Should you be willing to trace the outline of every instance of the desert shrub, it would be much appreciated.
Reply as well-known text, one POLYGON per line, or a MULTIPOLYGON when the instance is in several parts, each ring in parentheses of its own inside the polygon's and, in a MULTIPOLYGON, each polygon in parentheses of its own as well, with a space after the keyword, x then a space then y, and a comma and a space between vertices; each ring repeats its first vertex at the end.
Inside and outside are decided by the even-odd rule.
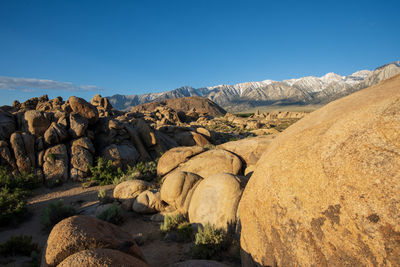
POLYGON ((175 215, 167 215, 164 217, 164 221, 161 225, 160 228, 161 232, 167 232, 173 230, 175 230, 180 224, 188 222, 187 221, 187 220, 183 214, 179 213, 175 215))
POLYGON ((172 215, 167 215, 164 217, 164 221, 161 225, 160 228, 161 233, 165 234, 169 232, 175 232, 177 235, 177 241, 183 242, 190 241, 191 241, 193 233, 193 231, 191 225, 185 216, 179 213, 180 214, 172 215))
POLYGON ((250 117, 254 115, 254 113, 238 113, 233 115, 236 115, 238 117, 246 118, 250 117))
POLYGON ((31 256, 33 251, 39 254, 40 250, 37 243, 32 243, 32 238, 31 236, 23 235, 17 235, 19 236, 14 236, 10 237, 7 241, 1 244, 0 245, 0 255, 4 257, 9 256, 23 255, 24 256, 31 256))
POLYGON ((275 129, 279 131, 280 132, 281 132, 287 128, 291 125, 298 121, 300 119, 286 119, 288 120, 280 121, 279 121, 277 125, 276 124, 275 129))
POLYGON ((89 178, 93 181, 95 181, 100 185, 105 185, 112 184, 115 179, 118 178, 122 177, 124 173, 123 172, 120 168, 116 167, 113 165, 111 160, 107 161, 104 158, 100 157, 96 159, 96 165, 94 166, 89 166, 89 169, 91 173, 91 178, 89 178))
POLYGON ((113 200, 109 195, 108 197, 107 193, 105 189, 100 189, 98 192, 98 193, 97 197, 99 201, 101 204, 105 204, 113 202, 113 200))
POLYGON ((0 188, 0 226, 16 225, 25 219, 27 216, 26 202, 25 199, 28 195, 28 191, 18 188, 12 190, 6 187, 0 188))
POLYGON ((97 218, 117 225, 122 223, 123 222, 123 218, 122 213, 120 208, 114 205, 111 206, 96 216, 97 218))
POLYGON ((14 189, 18 188, 23 189, 32 189, 37 187, 40 183, 39 179, 38 178, 33 172, 29 173, 24 173, 13 176, 4 166, 0 166, 0 187, 6 187, 10 189, 14 189))
POLYGON ((30 189, 32 189, 38 186, 40 182, 36 175, 32 173, 24 173, 13 176, 7 169, 0 165, 0 226, 15 225, 22 221, 23 219, 27 217, 26 201, 25 200, 31 193, 30 189))
POLYGON ((56 224, 62 220, 76 214, 76 210, 72 207, 68 206, 65 206, 62 200, 53 203, 51 203, 44 209, 41 220, 42 228, 44 230, 49 230, 56 224))
POLYGON ((140 174, 140 178, 147 181, 151 181, 153 178, 157 176, 157 166, 159 158, 155 159, 157 160, 146 162, 140 162, 136 164, 133 168, 129 169, 129 166, 128 168, 127 175, 129 175, 129 173, 134 173, 138 172, 140 174))
POLYGON ((209 150, 215 149, 217 147, 213 144, 207 144, 203 146, 204 149, 208 151, 209 150))
POLYGON ((187 241, 191 241, 193 236, 193 231, 192 226, 189 222, 185 222, 178 225, 178 228, 177 226, 176 231, 178 235, 178 241, 186 242, 187 241))
POLYGON ((199 227, 199 229, 195 236, 195 245, 193 248, 193 257, 201 259, 210 259, 215 257, 219 257, 220 253, 227 248, 229 242, 228 240, 228 236, 227 232, 222 229, 217 229, 216 227, 209 224, 206 224, 203 229, 199 227))

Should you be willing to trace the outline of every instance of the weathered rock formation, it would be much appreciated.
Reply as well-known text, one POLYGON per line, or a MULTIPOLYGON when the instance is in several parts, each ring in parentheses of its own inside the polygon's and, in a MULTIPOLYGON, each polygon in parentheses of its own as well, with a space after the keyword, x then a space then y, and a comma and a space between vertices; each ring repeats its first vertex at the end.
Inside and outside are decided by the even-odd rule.
MULTIPOLYGON (((76 262, 80 266, 93 266, 89 263, 98 264, 104 261, 117 262, 125 258, 129 262, 137 262, 141 264, 136 266, 148 266, 142 253, 131 235, 114 225, 95 218, 90 216, 82 215, 77 216, 73 216, 63 220, 54 226, 48 238, 44 254, 44 261, 41 266, 55 266, 62 264, 61 266, 74 266, 76 262)), ((103 265, 93 265, 96 266, 105 266, 103 265)))
POLYGON ((390 79, 327 105, 288 128, 271 143, 257 164, 254 172, 243 194, 240 204, 242 262, 243 266, 400 266, 400 217, 398 216, 400 208, 400 89, 400 75, 390 79))

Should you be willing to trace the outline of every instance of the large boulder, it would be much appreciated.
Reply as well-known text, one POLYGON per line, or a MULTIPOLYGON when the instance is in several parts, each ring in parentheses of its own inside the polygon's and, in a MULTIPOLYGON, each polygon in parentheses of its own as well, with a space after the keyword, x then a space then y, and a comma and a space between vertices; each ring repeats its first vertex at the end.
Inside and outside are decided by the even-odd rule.
POLYGON ((161 195, 161 200, 165 202, 179 212, 183 214, 187 214, 188 212, 189 206, 193 193, 202 179, 203 178, 193 173, 184 172, 176 171, 178 172, 173 172, 165 177, 160 191, 161 195))
POLYGON ((120 183, 116 186, 113 192, 113 198, 121 202, 121 206, 126 210, 131 210, 134 201, 139 194, 147 190, 150 186, 150 184, 142 180, 131 180, 120 183))
POLYGON ((272 140, 276 137, 272 135, 263 135, 265 136, 252 137, 243 139, 236 141, 231 141, 217 146, 217 148, 221 148, 231 152, 241 157, 245 161, 247 165, 253 165, 257 163, 262 154, 270 144, 272 140))
POLYGON ((89 103, 85 100, 81 98, 73 96, 72 95, 69 99, 69 104, 73 112, 78 113, 83 117, 89 120, 89 124, 94 124, 98 119, 98 112, 96 108, 96 107, 89 103))
POLYGON ((61 124, 60 124, 53 122, 44 134, 44 138, 45 142, 48 146, 50 146, 65 142, 69 137, 68 133, 65 127, 61 124))
POLYGON ((105 248, 103 249, 90 249, 81 251, 69 256, 58 265, 58 267, 68 267, 72 266, 89 267, 100 267, 115 266, 120 267, 124 266, 145 267, 150 266, 145 262, 138 258, 122 252, 118 250, 105 248))
POLYGON ((191 131, 183 131, 174 135, 174 139, 176 140, 179 145, 184 146, 196 146, 194 145, 200 146, 204 146, 211 143, 204 137, 204 136, 198 133, 191 131))
POLYGON ((160 192, 159 192, 155 190, 146 190, 138 195, 135 199, 132 206, 132 210, 138 213, 143 214, 149 214, 164 210, 165 206, 162 201, 161 198, 160 192))
POLYGON ((44 160, 43 167, 44 178, 46 183, 52 183, 63 182, 67 181, 69 173, 68 171, 69 163, 67 150, 65 144, 60 144, 49 148, 45 151, 43 159, 44 160))
POLYGON ((34 110, 29 110, 24 113, 24 118, 26 122, 28 127, 28 131, 33 135, 38 136, 42 136, 50 125, 51 121, 46 115, 48 114, 34 110))
POLYGON ((71 113, 70 116, 70 127, 69 131, 72 137, 74 138, 78 138, 86 135, 87 130, 89 123, 88 119, 82 116, 78 113, 71 113))
POLYGON ((93 165, 94 159, 93 155, 94 151, 94 148, 92 143, 89 138, 85 137, 76 140, 71 143, 71 166, 76 169, 82 172, 87 173, 89 172, 89 166, 93 165))
POLYGON ((16 129, 16 121, 14 115, 13 115, 10 113, 1 109, 0 110, 0 140, 8 140, 10 136, 16 129))
POLYGON ((217 227, 227 229, 236 223, 237 217, 237 210, 244 186, 243 181, 238 177, 234 175, 225 173, 221 173, 210 176, 206 179, 201 180, 194 192, 189 205, 189 219, 191 223, 198 223, 204 225, 208 223, 217 227))
POLYGON ((63 220, 54 226, 48 238, 44 253, 44 266, 55 266, 59 264, 69 256, 84 250, 100 248, 115 249, 123 250, 124 252, 133 256, 138 259, 145 261, 144 256, 136 244, 132 236, 115 225, 95 218, 90 216, 83 215, 73 216, 63 220))
POLYGON ((214 149, 202 153, 193 157, 176 169, 178 171, 183 171, 195 173, 204 178, 206 178, 214 174, 223 173, 229 173, 237 175, 242 173, 242 163, 240 159, 235 155, 225 150, 219 149, 214 149))
POLYGON ((164 153, 160 158, 158 162, 157 169, 157 173, 160 177, 166 174, 177 167, 180 164, 187 161, 190 158, 204 151, 204 148, 199 146, 192 146, 188 147, 179 147, 173 148, 164 153))
POLYGON ((400 219, 399 215, 400 204, 400 74, 375 86, 363 90, 331 103, 307 116, 287 129, 272 142, 256 165, 256 169, 245 190, 240 205, 242 264, 246 266, 316 266, 400 266, 400 219))
POLYGON ((22 173, 30 173, 34 168, 36 163, 35 156, 35 141, 33 136, 28 133, 22 132, 14 132, 10 137, 10 141, 12 149, 13 149, 14 155, 18 169, 22 173))
POLYGON ((140 137, 146 146, 149 147, 156 145, 156 142, 157 144, 156 136, 153 129, 147 124, 145 120, 142 119, 138 119, 135 126, 140 137))
POLYGON ((12 171, 16 171, 17 167, 15 163, 15 161, 12 155, 7 142, 5 141, 0 140, 0 165, 3 166, 4 166, 9 169, 8 170, 12 171))
POLYGON ((130 166, 134 166, 136 162, 140 155, 134 146, 130 144, 123 144, 117 145, 118 144, 113 144, 104 149, 102 156, 107 160, 111 160, 115 166, 124 167, 128 165, 130 166))

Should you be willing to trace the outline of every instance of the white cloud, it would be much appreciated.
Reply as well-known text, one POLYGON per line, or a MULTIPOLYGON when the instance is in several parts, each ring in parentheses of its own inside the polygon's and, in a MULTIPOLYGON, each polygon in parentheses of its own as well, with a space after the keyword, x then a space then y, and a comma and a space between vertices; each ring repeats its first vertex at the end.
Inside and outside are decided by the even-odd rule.
POLYGON ((27 78, 17 78, 0 76, 0 90, 12 90, 12 91, 16 90, 26 92, 33 92, 39 89, 49 90, 70 91, 89 91, 102 90, 94 85, 76 85, 70 82, 63 82, 43 79, 27 78))

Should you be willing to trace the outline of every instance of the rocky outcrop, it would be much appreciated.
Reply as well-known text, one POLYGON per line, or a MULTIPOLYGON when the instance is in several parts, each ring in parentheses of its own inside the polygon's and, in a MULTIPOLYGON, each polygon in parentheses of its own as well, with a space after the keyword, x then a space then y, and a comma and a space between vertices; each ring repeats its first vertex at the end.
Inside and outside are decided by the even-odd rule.
POLYGON ((147 190, 150 186, 150 184, 142 180, 135 179, 137 180, 134 180, 124 181, 116 186, 113 192, 113 198, 121 202, 121 206, 126 210, 132 210, 132 206, 134 201, 139 194, 147 190))
POLYGON ((98 113, 97 108, 83 99, 78 97, 72 96, 71 96, 68 101, 71 108, 74 113, 77 113, 83 117, 87 119, 90 124, 95 124, 98 119, 98 113))
POLYGON ((190 222, 205 225, 208 223, 219 228, 227 229, 231 226, 236 224, 237 215, 237 209, 242 192, 244 188, 244 184, 239 177, 231 174, 221 173, 210 176, 206 179, 201 180, 195 190, 191 199, 188 212, 190 222))
POLYGON ((160 177, 166 174, 177 167, 180 164, 185 162, 190 158, 204 151, 204 148, 200 146, 193 146, 189 147, 177 147, 169 150, 163 154, 160 158, 158 162, 157 169, 157 173, 160 177))
POLYGON ((86 132, 88 128, 89 123, 88 119, 84 117, 77 113, 71 113, 70 116, 70 133, 73 138, 78 138, 86 135, 86 132))
POLYGON ((44 162, 43 165, 43 170, 45 182, 49 184, 53 183, 64 182, 68 180, 69 174, 69 162, 67 150, 65 144, 61 144, 54 146, 47 149, 46 150, 43 157, 44 162))
POLYGON ((165 206, 162 202, 160 193, 156 190, 146 190, 138 195, 135 199, 132 206, 132 210, 138 213, 143 214, 150 214, 155 213, 159 211, 163 211, 165 206))
POLYGON ((206 98, 199 97, 193 96, 194 97, 176 98, 168 99, 157 102, 153 102, 137 106, 131 109, 132 112, 142 112, 155 110, 158 107, 163 106, 167 106, 178 112, 182 111, 186 113, 194 111, 198 113, 206 113, 212 116, 222 116, 227 112, 212 101, 206 98))
POLYGON ((66 142, 69 138, 68 132, 67 131, 64 125, 53 122, 44 134, 44 138, 46 145, 50 146, 66 142))
POLYGON ((247 165, 252 165, 256 164, 259 159, 264 152, 273 140, 274 140, 275 136, 273 135, 265 135, 263 136, 243 139, 241 140, 228 142, 217 146, 217 147, 231 152, 241 157, 247 165))
POLYGON ((181 213, 186 215, 188 212, 190 202, 192 198, 193 193, 202 179, 203 178, 193 173, 186 172, 176 171, 164 177, 160 192, 161 194, 161 200, 168 204, 171 207, 181 213))
POLYGON ((70 177, 74 180, 81 178, 85 178, 89 172, 89 166, 93 166, 95 149, 90 139, 85 137, 72 141, 71 146, 71 169, 77 169, 70 172, 75 173, 79 173, 78 177, 70 177))
POLYGON ((138 258, 122 252, 118 250, 105 248, 103 249, 90 249, 81 251, 72 255, 68 257, 56 266, 63 267, 77 266, 86 267, 94 267, 117 266, 122 266, 146 267, 150 266, 145 262, 138 258))
POLYGON ((19 172, 24 173, 30 173, 35 167, 35 152, 34 148, 35 144, 34 137, 28 133, 22 132, 15 132, 11 135, 10 140, 11 146, 13 150, 19 172))
POLYGON ((107 160, 112 160, 115 166, 125 167, 129 165, 130 166, 134 166, 140 155, 139 154, 133 145, 126 143, 127 144, 116 145, 118 144, 113 144, 107 147, 102 154, 102 156, 107 160))
MULTIPOLYGON (((88 253, 83 251, 98 249, 109 249, 122 251, 143 262, 146 262, 142 253, 136 244, 133 238, 129 233, 122 230, 118 227, 114 225, 92 217, 83 215, 73 216, 63 220, 54 226, 48 238, 44 254, 44 262, 41 263, 45 266, 56 266, 65 260, 70 256, 80 252, 82 253, 77 256, 83 260, 82 255, 90 255, 98 260, 103 252, 107 258, 111 254, 103 251, 101 253, 95 252, 88 253)), ((72 257, 63 264, 77 261, 78 257, 72 257)))
POLYGON ((208 178, 210 176, 214 174, 223 173, 229 173, 237 175, 242 173, 242 163, 240 159, 235 155, 225 150, 219 149, 214 149, 202 153, 191 158, 176 169, 178 171, 192 172, 204 178, 208 178))
POLYGON ((35 110, 29 110, 24 113, 24 118, 26 122, 28 131, 33 135, 38 136, 42 136, 50 125, 51 121, 49 117, 51 116, 47 113, 40 112, 35 110))
POLYGON ((400 219, 398 213, 400 198, 399 194, 400 150, 399 134, 400 130, 400 90, 400 75, 334 102, 313 113, 287 129, 272 142, 258 162, 255 171, 244 192, 240 204, 242 262, 243 266, 296 266, 396 266, 400 264, 400 247, 398 243, 400 236, 400 219))

